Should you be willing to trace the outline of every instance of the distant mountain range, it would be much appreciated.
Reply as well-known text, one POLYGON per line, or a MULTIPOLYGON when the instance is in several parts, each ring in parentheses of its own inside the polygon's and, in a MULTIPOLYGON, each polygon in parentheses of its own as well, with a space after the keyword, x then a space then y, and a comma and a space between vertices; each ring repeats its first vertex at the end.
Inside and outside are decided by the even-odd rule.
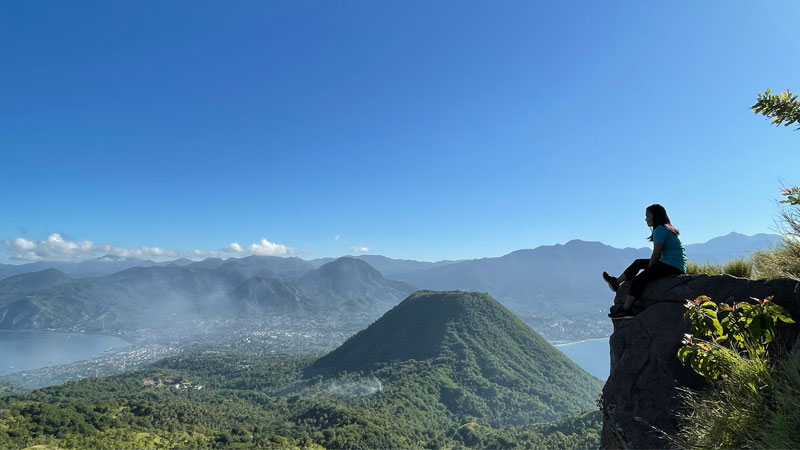
POLYGON ((96 277, 110 274, 134 267, 142 267, 176 265, 182 266, 195 263, 193 261, 183 258, 176 260, 164 262, 156 262, 142 259, 117 257, 112 255, 108 255, 94 259, 80 262, 42 261, 17 265, 0 264, 0 279, 19 274, 39 271, 51 268, 59 270, 73 278, 96 277))
MULTIPOLYGON (((512 309, 546 308, 556 312, 569 312, 607 304, 609 292, 600 275, 604 270, 619 275, 635 258, 650 258, 651 248, 631 248, 619 249, 597 242, 573 240, 562 245, 544 246, 529 250, 519 250, 498 258, 488 258, 454 263, 416 272, 394 275, 395 279, 405 281, 419 288, 439 290, 459 289, 487 292, 512 309)), ((700 262, 721 262, 748 255, 755 251, 773 247, 780 242, 780 236, 761 234, 753 236, 732 233, 701 244, 686 245, 687 259, 700 262)))
POLYGON ((379 272, 361 260, 344 257, 315 269, 304 261, 294 258, 255 256, 212 265, 217 267, 198 267, 173 265, 134 267, 101 277, 74 279, 55 269, 17 275, 0 280, 0 329, 37 328, 69 328, 78 326, 85 329, 116 328, 151 328, 178 324, 189 319, 251 317, 290 315, 299 317, 367 314, 376 317, 416 290, 406 283, 384 279, 379 272), (307 267, 298 279, 298 266, 307 267))
MULTIPOLYGON (((57 269, 73 278, 97 277, 110 274, 133 267, 144 267, 173 265, 215 269, 227 262, 246 261, 250 258, 257 260, 259 256, 223 259, 219 258, 210 258, 197 262, 184 258, 163 262, 106 255, 95 259, 79 262, 41 261, 19 265, 11 264, 0 264, 0 280, 9 276, 52 268, 57 269)), ((734 232, 715 238, 700 244, 688 244, 686 248, 689 259, 698 262, 720 263, 739 257, 745 257, 755 251, 771 248, 779 244, 781 240, 780 236, 773 234, 758 234, 749 236, 734 232)), ((378 270, 387 278, 398 279, 431 269, 452 264, 483 260, 446 260, 434 262, 394 259, 379 255, 359 255, 351 257, 365 261, 378 270)), ((339 258, 324 258, 305 261, 297 257, 283 258, 292 261, 291 265, 300 273, 313 268, 318 268, 339 258)), ((265 262, 265 267, 280 263, 265 262)), ((557 247, 560 243, 553 246, 542 246, 537 248, 557 247)), ((648 251, 646 247, 637 250, 648 251)), ((578 240, 569 242, 586 242, 578 240)))
POLYGON ((781 236, 773 234, 758 234, 749 236, 733 232, 727 235, 715 238, 701 244, 690 244, 685 247, 688 259, 699 263, 708 262, 717 264, 726 262, 737 258, 750 256, 754 251, 769 249, 778 246, 781 242, 781 236))
MULTIPOLYGON (((394 278, 398 275, 415 273, 430 269, 455 263, 462 262, 462 260, 452 261, 454 260, 446 260, 435 262, 423 262, 412 260, 406 260, 394 259, 379 255, 360 255, 354 257, 362 260, 368 263, 379 271, 388 278, 394 278)), ((316 267, 334 260, 336 258, 322 258, 308 261, 316 267)))
MULTIPOLYGON (((516 251, 501 257, 461 261, 420 262, 369 255, 307 261, 294 257, 287 258, 263 256, 225 259, 211 258, 196 263, 185 259, 160 263, 142 260, 105 257, 80 263, 40 262, 22 265, 0 265, 0 329, 18 328, 111 327, 152 326, 185 318, 258 316, 278 314, 305 317, 318 314, 377 315, 389 309, 417 289, 479 291, 488 293, 513 310, 534 310, 563 314, 606 306, 610 293, 599 275, 604 270, 619 274, 633 259, 649 257, 650 249, 619 249, 596 242, 574 240, 567 243, 516 251)), ((716 262, 727 260, 776 245, 781 239, 776 235, 747 236, 733 233, 701 244, 687 245, 690 260, 716 262)))

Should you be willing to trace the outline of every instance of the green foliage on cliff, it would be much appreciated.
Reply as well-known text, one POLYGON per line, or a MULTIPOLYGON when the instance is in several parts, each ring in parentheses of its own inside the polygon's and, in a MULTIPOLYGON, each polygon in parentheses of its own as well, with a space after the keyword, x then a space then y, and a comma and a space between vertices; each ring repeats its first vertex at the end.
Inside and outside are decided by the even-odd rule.
MULTIPOLYGON (((679 415, 682 425, 678 434, 671 438, 679 448, 695 449, 716 448, 763 448, 767 434, 792 439, 796 432, 789 432, 785 425, 793 420, 788 412, 797 402, 796 394, 800 394, 800 377, 797 360, 785 365, 786 371, 777 371, 766 350, 767 346, 776 336, 778 322, 793 323, 786 310, 767 299, 753 303, 742 302, 731 306, 723 304, 719 306, 703 295, 692 302, 688 302, 685 318, 691 323, 694 335, 686 335, 683 346, 678 353, 678 358, 706 378, 711 388, 700 392, 684 391, 683 398, 686 407, 679 415), (774 431, 765 434, 764 418, 774 431)), ((796 448, 792 446, 765 446, 769 448, 796 448)))
POLYGON ((742 364, 741 358, 751 358, 755 360, 765 355, 767 345, 774 340, 777 333, 777 322, 794 323, 786 309, 770 301, 771 297, 754 303, 740 302, 732 305, 724 304, 718 305, 705 295, 686 303, 687 310, 684 316, 692 326, 693 334, 687 334, 677 355, 679 360, 712 383, 722 378, 728 378, 737 367, 742 364))

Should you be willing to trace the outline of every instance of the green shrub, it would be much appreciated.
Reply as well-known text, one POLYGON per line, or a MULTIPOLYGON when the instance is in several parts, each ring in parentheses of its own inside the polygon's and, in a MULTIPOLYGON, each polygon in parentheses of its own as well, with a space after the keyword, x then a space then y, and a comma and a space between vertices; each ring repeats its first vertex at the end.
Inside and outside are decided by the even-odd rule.
POLYGON ((687 264, 687 268, 686 273, 692 275, 699 275, 703 274, 708 275, 717 275, 722 273, 722 267, 708 262, 701 264, 690 260, 687 264))
POLYGON ((740 258, 725 263, 722 268, 723 273, 731 275, 736 277, 747 278, 751 278, 753 274, 753 266, 751 262, 744 259, 744 258, 740 258))

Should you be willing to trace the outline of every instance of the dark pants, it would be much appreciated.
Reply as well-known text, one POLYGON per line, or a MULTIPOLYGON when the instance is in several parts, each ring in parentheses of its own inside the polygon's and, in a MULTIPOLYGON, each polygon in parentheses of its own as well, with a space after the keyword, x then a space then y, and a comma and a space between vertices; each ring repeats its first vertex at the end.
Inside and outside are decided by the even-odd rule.
POLYGON ((650 259, 636 259, 624 272, 626 279, 630 281, 631 285, 628 293, 637 299, 641 298, 644 289, 647 284, 657 279, 672 275, 677 275, 685 273, 678 268, 660 261, 656 262, 652 267, 648 267, 650 259), (636 275, 640 270, 644 270, 640 274, 636 275))

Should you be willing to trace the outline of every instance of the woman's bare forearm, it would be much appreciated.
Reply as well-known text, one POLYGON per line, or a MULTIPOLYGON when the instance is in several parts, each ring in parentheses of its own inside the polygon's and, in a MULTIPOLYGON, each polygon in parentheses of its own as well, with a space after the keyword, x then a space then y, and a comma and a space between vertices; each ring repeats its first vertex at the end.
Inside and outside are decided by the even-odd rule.
POLYGON ((649 267, 650 267, 656 264, 660 259, 663 246, 663 243, 654 243, 653 253, 652 254, 649 263, 649 267))

